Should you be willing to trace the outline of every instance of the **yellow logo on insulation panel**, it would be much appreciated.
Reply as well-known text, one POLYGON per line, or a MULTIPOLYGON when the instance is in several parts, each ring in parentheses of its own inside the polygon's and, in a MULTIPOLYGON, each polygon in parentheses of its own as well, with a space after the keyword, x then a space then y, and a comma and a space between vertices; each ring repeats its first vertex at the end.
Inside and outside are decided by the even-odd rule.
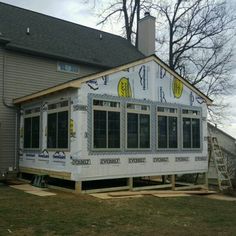
POLYGON ((118 96, 123 97, 132 97, 132 93, 131 88, 129 81, 129 79, 125 77, 123 77, 119 80, 118 87, 118 96))
POLYGON ((173 92, 175 98, 180 98, 182 96, 183 88, 183 84, 179 79, 175 78, 174 79, 172 84, 172 88, 173 92))

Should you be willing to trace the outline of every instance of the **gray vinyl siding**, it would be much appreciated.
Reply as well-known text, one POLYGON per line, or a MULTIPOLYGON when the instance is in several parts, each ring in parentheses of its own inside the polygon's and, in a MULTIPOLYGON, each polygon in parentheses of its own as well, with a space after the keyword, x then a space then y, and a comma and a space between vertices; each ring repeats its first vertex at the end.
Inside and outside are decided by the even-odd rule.
POLYGON ((16 127, 16 109, 7 108, 3 103, 3 54, 5 54, 5 101, 7 105, 12 106, 12 99, 33 93, 69 80, 92 73, 99 71, 102 68, 98 68, 80 65, 80 74, 66 73, 57 71, 57 61, 40 57, 32 56, 11 51, 5 51, 0 48, 0 120, 0 172, 4 172, 8 170, 9 167, 16 167, 15 158, 15 153, 16 147, 15 143, 16 127))

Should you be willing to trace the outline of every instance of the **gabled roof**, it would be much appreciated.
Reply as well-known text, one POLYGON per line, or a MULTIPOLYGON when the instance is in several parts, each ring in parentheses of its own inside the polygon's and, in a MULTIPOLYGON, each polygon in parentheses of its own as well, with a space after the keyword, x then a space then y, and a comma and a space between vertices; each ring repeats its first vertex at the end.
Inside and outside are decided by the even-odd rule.
POLYGON ((236 142, 236 138, 235 138, 227 133, 216 126, 208 122, 208 127, 211 128, 211 129, 216 131, 226 136, 231 139, 235 142, 236 142))
POLYGON ((102 76, 106 76, 123 70, 127 70, 128 68, 146 63, 152 61, 154 61, 160 65, 167 71, 176 78, 180 80, 185 86, 189 88, 202 98, 205 100, 208 105, 211 105, 213 101, 194 86, 190 84, 187 80, 182 77, 177 73, 169 68, 170 67, 166 64, 155 55, 151 55, 143 59, 136 60, 136 61, 125 64, 105 71, 96 73, 75 79, 44 90, 37 92, 33 94, 18 98, 14 99, 13 102, 15 104, 19 104, 24 103, 37 98, 48 95, 48 94, 58 92, 66 89, 73 88, 78 88, 84 83, 87 81, 91 80, 95 80, 101 78, 102 76))
POLYGON ((4 44, 7 49, 15 50, 62 60, 67 60, 73 62, 89 64, 103 67, 104 68, 110 68, 136 60, 144 57, 144 55, 125 39, 121 37, 101 31, 66 21, 42 14, 3 3, 0 2, 0 46, 4 44), (27 35, 27 28, 29 28, 29 32, 27 35))

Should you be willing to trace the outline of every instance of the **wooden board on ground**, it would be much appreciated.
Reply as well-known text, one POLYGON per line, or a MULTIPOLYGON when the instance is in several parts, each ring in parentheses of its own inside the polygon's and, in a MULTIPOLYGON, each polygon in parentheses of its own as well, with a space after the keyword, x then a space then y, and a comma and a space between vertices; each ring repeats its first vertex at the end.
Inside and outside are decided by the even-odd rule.
POLYGON ((176 197, 181 197, 192 196, 190 194, 180 193, 173 194, 175 193, 171 194, 152 194, 152 196, 163 198, 176 197))
POLYGON ((24 191, 27 193, 39 196, 43 197, 48 196, 55 196, 56 194, 51 192, 43 191, 24 191))
POLYGON ((139 191, 135 192, 127 191, 117 192, 113 192, 109 193, 109 196, 116 197, 125 196, 142 195, 162 194, 183 194, 200 195, 204 195, 216 193, 215 191, 202 190, 196 191, 177 191, 165 190, 167 191, 148 190, 150 191, 139 191))
POLYGON ((44 188, 41 188, 35 187, 29 184, 23 184, 21 185, 8 185, 12 188, 23 191, 27 193, 43 197, 48 196, 53 196, 57 194, 51 192, 45 191, 48 189, 44 188))
POLYGON ((46 190, 44 187, 44 189, 32 186, 33 185, 27 184, 24 184, 20 185, 10 185, 10 187, 20 190, 27 191, 37 191, 41 190, 42 191, 46 190))
POLYGON ((132 198, 138 198, 144 196, 142 195, 137 195, 129 196, 125 196, 113 197, 108 194, 110 193, 95 193, 93 194, 89 194, 89 195, 97 198, 106 200, 107 199, 112 199, 117 198, 115 199, 119 198, 117 199, 132 198))

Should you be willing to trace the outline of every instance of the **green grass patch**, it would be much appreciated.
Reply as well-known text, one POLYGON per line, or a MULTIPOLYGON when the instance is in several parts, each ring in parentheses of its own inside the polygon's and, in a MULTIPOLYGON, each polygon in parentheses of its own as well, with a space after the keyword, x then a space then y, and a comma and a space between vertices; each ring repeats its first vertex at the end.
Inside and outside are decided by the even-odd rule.
POLYGON ((44 197, 40 197, 32 195, 4 186, 0 186, 0 235, 68 235, 85 235, 89 236, 98 235, 104 236, 123 235, 127 236, 180 235, 236 235, 236 202, 232 202, 213 200, 198 196, 173 198, 159 198, 150 196, 146 196, 141 198, 125 199, 99 200, 88 195, 77 195, 59 192, 56 196, 44 197))

